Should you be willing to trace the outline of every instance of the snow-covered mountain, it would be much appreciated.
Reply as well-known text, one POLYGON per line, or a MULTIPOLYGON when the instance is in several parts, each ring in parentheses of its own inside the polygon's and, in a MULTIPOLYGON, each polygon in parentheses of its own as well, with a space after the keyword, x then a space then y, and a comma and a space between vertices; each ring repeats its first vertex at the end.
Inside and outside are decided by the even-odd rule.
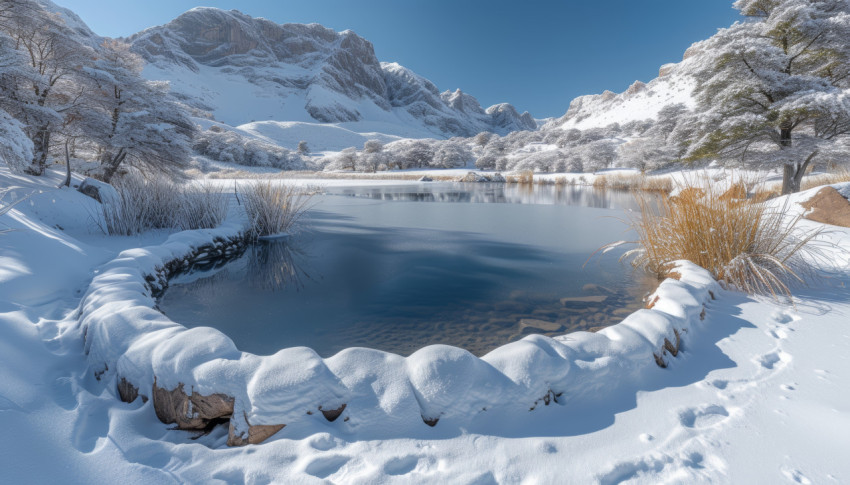
POLYGON ((511 131, 536 129, 537 123, 529 113, 521 114, 510 104, 499 104, 484 110, 474 97, 460 91, 440 93, 433 83, 398 64, 378 62, 371 43, 351 31, 336 32, 317 24, 278 24, 262 18, 253 18, 234 10, 226 11, 213 8, 194 8, 165 25, 151 28, 129 37, 134 50, 150 62, 143 73, 146 78, 171 81, 172 91, 186 103, 210 112, 219 120, 233 126, 262 121, 330 123, 355 132, 375 132, 408 137, 428 137, 471 136, 484 130, 503 134, 511 131))
POLYGON ((543 130, 576 128, 581 130, 605 127, 613 123, 625 124, 632 121, 657 120, 658 113, 665 107, 675 104, 682 104, 689 109, 694 107, 693 91, 696 81, 689 73, 689 60, 698 48, 696 44, 686 51, 681 62, 666 64, 659 69, 659 76, 647 83, 636 81, 625 91, 619 94, 607 90, 600 94, 580 96, 572 100, 566 113, 561 117, 550 121, 544 125, 543 130))

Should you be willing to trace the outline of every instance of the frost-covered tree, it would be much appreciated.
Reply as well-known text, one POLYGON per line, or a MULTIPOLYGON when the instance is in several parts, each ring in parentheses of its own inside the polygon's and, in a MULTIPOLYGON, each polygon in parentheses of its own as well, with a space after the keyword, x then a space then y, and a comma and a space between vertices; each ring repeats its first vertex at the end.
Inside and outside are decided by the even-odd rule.
POLYGON ((0 157, 13 171, 18 172, 22 171, 31 164, 33 153, 32 141, 28 138, 21 123, 13 118, 3 110, 0 110, 0 157))
POLYGON ((297 152, 302 155, 304 155, 309 154, 309 148, 307 142, 304 140, 300 140, 297 146, 297 152))
POLYGON ((474 159, 472 152, 463 140, 457 140, 453 139, 440 144, 435 151, 430 165, 436 168, 452 168, 465 166, 470 161, 474 159))
POLYGON ((23 124, 26 133, 33 144, 33 162, 24 170, 35 175, 41 175, 45 169, 53 135, 66 128, 68 124, 87 120, 84 111, 90 88, 87 77, 83 75, 82 67, 89 65, 96 56, 93 49, 79 41, 78 34, 67 26, 59 15, 45 10, 39 3, 23 0, 4 0, 0 5, 0 58, 0 107, 23 124))
POLYGON ((387 162, 387 155, 384 151, 384 145, 378 140, 367 140, 364 144, 363 151, 359 156, 357 162, 357 168, 362 171, 375 172, 382 168, 385 169, 387 162))
POLYGON ((783 193, 798 191, 805 171, 816 158, 844 147, 838 140, 850 134, 850 3, 846 0, 737 0, 734 5, 747 19, 698 44, 693 48, 697 55, 694 73, 698 80, 695 134, 688 154, 690 158, 708 157, 762 164, 783 164, 785 170, 783 193))
POLYGON ((334 155, 330 158, 330 162, 326 166, 326 170, 343 170, 354 171, 357 169, 358 157, 357 149, 353 147, 349 147, 334 155))
POLYGON ((479 132, 474 138, 474 143, 478 146, 484 147, 488 144, 493 134, 489 132, 479 132))
POLYGON ((195 135, 192 149, 197 153, 214 160, 224 162, 250 166, 272 167, 284 170, 298 170, 306 168, 303 158, 298 154, 276 145, 240 135, 236 132, 226 130, 216 125, 195 135))
POLYGON ((98 88, 97 104, 107 124, 91 135, 102 148, 101 161, 103 169, 100 175, 104 181, 109 182, 122 164, 128 163, 138 168, 163 172, 173 172, 186 166, 191 156, 190 144, 196 132, 195 124, 190 120, 180 105, 170 97, 168 83, 147 81, 140 76, 143 65, 141 57, 130 51, 128 44, 115 40, 106 40, 100 48, 100 57, 86 71, 98 88))

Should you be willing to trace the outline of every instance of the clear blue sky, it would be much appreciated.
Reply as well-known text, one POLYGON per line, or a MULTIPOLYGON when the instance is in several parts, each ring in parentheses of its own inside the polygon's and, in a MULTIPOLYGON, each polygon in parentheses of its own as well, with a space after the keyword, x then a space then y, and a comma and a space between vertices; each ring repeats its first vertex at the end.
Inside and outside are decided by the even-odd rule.
POLYGON ((680 60, 685 48, 739 19, 731 0, 513 0, 427 0, 242 0, 54 0, 58 4, 74 11, 100 36, 124 37, 148 27, 163 24, 195 5, 239 10, 254 17, 263 17, 279 23, 320 23, 337 31, 351 29, 373 43, 379 61, 397 62, 432 80, 440 90, 459 88, 477 97, 484 107, 500 102, 512 102, 520 111, 528 110, 537 118, 563 115, 573 97, 610 90, 621 92, 635 80, 649 81, 656 76, 659 65, 680 60))

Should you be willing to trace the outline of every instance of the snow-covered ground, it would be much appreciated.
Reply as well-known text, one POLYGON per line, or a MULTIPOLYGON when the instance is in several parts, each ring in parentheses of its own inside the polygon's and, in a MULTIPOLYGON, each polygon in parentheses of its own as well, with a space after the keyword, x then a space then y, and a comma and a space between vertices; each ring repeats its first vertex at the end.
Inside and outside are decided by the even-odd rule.
MULTIPOLYGON (((77 322, 81 300, 93 281, 115 267, 113 261, 122 250, 140 247, 165 248, 164 242, 203 240, 202 232, 174 235, 156 233, 118 239, 97 234, 95 202, 70 189, 57 189, 59 174, 40 179, 13 176, 1 169, 2 185, 19 185, 18 194, 39 191, 0 219, 0 224, 17 230, 0 236, 0 425, 7 435, 0 445, 4 481, 11 483, 463 483, 763 483, 850 483, 850 464, 843 458, 850 446, 850 299, 846 287, 850 280, 850 229, 832 228, 824 236, 836 244, 831 250, 829 277, 796 291, 794 306, 713 288, 718 299, 708 302, 704 320, 692 319, 679 354, 664 370, 656 366, 611 368, 614 353, 579 363, 584 372, 609 368, 597 381, 583 383, 584 392, 530 411, 496 407, 469 420, 447 419, 430 428, 416 415, 409 422, 396 418, 382 430, 380 421, 365 423, 350 409, 351 423, 308 417, 292 423, 263 444, 226 448, 227 430, 221 427, 194 441, 188 432, 170 430, 156 419, 151 402, 121 403, 116 397, 114 377, 95 380, 77 322)), ((386 400, 373 405, 405 410, 403 395, 389 396, 377 388, 398 390, 403 374, 390 377, 367 373, 356 377, 386 400)), ((581 336, 560 339, 565 348, 602 341, 581 336)), ((610 339, 633 343, 635 337, 622 329, 604 333, 610 339)), ((492 364, 505 372, 529 363, 504 362, 492 364)), ((669 293, 669 309, 676 309, 676 292, 669 293)), ((814 222, 802 221, 803 229, 818 227, 814 222)), ((440 395, 439 388, 421 395, 440 395)), ((586 356, 599 351, 585 347, 586 356)))

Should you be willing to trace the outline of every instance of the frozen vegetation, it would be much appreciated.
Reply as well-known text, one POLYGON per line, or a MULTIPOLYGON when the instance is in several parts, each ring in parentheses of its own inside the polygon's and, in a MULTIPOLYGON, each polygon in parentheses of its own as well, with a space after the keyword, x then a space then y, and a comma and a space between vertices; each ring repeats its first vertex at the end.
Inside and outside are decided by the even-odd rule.
POLYGON ((378 62, 371 44, 351 31, 336 32, 316 24, 279 24, 233 12, 201 7, 120 41, 97 36, 74 14, 46 0, 10 0, 0 3, 0 344, 0 425, 8 437, 0 443, 4 479, 12 483, 623 483, 840 483, 850 481, 848 400, 850 340, 846 316, 850 310, 850 184, 837 168, 846 165, 850 135, 850 6, 839 0, 739 0, 734 3, 745 19, 688 49, 681 63, 663 66, 657 79, 620 93, 576 98, 562 118, 539 121, 505 103, 485 109, 463 91, 443 91, 402 65, 378 62), (285 234, 303 212, 309 179, 291 182, 212 180, 213 171, 248 165, 261 178, 287 169, 311 177, 342 175, 335 185, 362 184, 352 172, 465 176, 473 180, 541 180, 598 181, 618 167, 631 174, 662 171, 669 180, 635 223, 640 237, 636 262, 664 277, 641 309, 599 331, 522 338, 477 357, 458 347, 432 344, 406 356, 352 347, 324 359, 307 347, 288 347, 266 356, 243 352, 227 335, 208 327, 187 328, 158 311, 155 298, 177 271, 238 253, 253 238, 285 234), (831 186, 808 188, 804 177, 814 166, 835 171, 828 181, 831 186), (708 167, 697 185, 690 164, 708 167), (767 180, 738 179, 759 169, 767 180))

